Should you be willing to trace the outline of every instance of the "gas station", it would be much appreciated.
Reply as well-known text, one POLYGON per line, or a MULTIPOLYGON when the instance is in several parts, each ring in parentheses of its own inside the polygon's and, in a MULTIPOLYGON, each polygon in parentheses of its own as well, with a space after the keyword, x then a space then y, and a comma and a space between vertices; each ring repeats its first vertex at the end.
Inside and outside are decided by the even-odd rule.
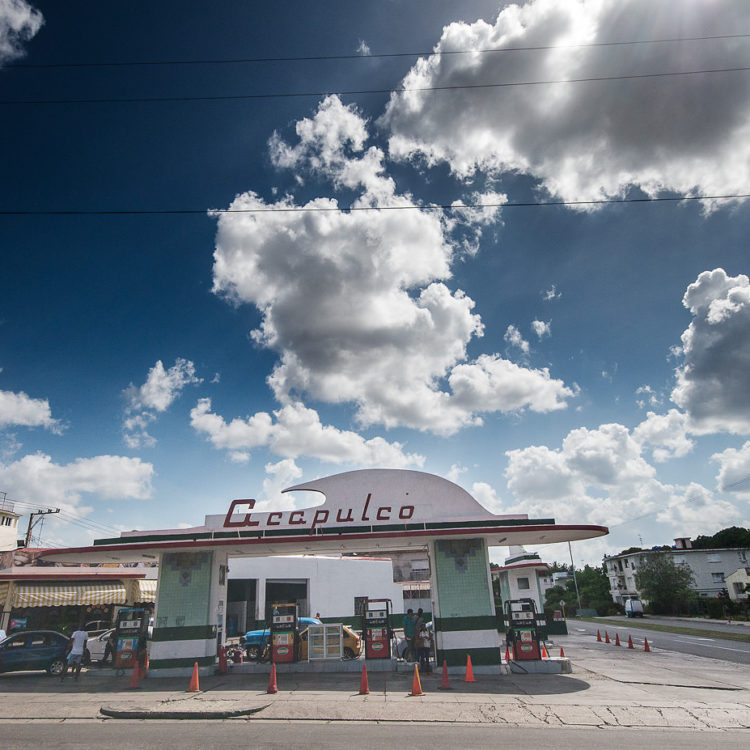
MULTIPOLYGON (((460 486, 438 476, 411 470, 369 469, 338 474, 290 487, 284 491, 322 494, 305 507, 293 510, 254 512, 255 499, 233 499, 222 514, 206 516, 203 525, 190 528, 123 532, 120 537, 95 540, 92 546, 51 551, 45 555, 50 561, 88 563, 158 562, 159 576, 149 663, 153 676, 190 675, 196 662, 203 674, 213 673, 226 636, 228 566, 231 558, 357 552, 381 554, 399 550, 426 550, 429 558, 433 624, 438 665, 446 661, 452 671, 463 668, 469 655, 475 672, 499 673, 504 648, 498 632, 488 554, 489 547, 552 543, 587 539, 608 534, 607 527, 590 525, 557 525, 553 518, 531 519, 524 515, 493 515, 460 486)), ((368 669, 391 669, 392 608, 387 600, 368 599, 360 612, 368 669)), ((297 613, 294 603, 273 601, 270 629, 273 662, 296 666, 297 613)), ((536 630, 530 623, 538 615, 521 606, 505 612, 515 659, 537 659, 536 630)))

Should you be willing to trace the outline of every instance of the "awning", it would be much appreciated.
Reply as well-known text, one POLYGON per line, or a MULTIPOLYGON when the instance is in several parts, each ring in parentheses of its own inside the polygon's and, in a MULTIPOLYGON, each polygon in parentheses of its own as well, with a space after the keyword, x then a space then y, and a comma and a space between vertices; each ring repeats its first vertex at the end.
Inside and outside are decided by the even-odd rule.
POLYGON ((135 594, 135 602, 140 603, 155 602, 156 598, 157 584, 157 580, 148 580, 140 579, 136 581, 137 586, 135 594))
POLYGON ((108 583, 55 585, 16 584, 16 590, 13 604, 17 608, 51 606, 70 606, 116 604, 123 604, 127 602, 125 585, 119 581, 108 583))
POLYGON ((0 582, 0 609, 2 609, 5 604, 9 587, 9 582, 0 582))

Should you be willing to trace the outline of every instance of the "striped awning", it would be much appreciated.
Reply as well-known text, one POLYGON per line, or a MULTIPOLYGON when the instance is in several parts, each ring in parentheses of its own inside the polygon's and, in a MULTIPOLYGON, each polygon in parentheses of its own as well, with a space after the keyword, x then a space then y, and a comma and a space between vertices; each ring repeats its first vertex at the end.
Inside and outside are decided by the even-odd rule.
POLYGON ((149 603, 155 602, 156 598, 157 584, 157 580, 148 580, 140 579, 136 581, 137 586, 136 589, 135 602, 142 603, 150 602, 149 603))
POLYGON ((0 582, 0 609, 2 609, 6 602, 7 595, 9 587, 9 582, 0 582))
POLYGON ((126 603, 126 586, 120 582, 109 582, 107 583, 56 585, 17 584, 14 600, 14 606, 18 608, 28 607, 121 604, 126 603))

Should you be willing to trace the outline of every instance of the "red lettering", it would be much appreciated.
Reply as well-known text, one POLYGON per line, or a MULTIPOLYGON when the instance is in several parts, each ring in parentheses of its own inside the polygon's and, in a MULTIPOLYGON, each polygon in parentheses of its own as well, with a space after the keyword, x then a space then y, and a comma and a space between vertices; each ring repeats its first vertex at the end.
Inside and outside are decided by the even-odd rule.
POLYGON ((292 512, 291 513, 289 519, 289 525, 305 525, 304 511, 297 510, 292 512), (299 516, 299 520, 295 520, 295 516, 299 516))
POLYGON ((328 520, 329 514, 329 510, 317 510, 315 513, 312 524, 311 531, 315 529, 316 525, 322 525, 328 520))
POLYGON ((280 526, 280 519, 282 518, 282 512, 270 512, 268 516, 266 524, 268 526, 280 526), (279 521, 272 522, 271 518, 278 517, 279 521))
POLYGON ((371 493, 368 493, 363 511, 361 520, 366 521, 370 519, 366 516, 367 511, 371 498, 371 493))
POLYGON ((403 520, 410 519, 413 515, 415 508, 411 504, 406 506, 402 506, 399 511, 399 518, 403 520))
POLYGON ((353 522, 352 510, 347 508, 347 518, 341 518, 342 511, 340 508, 337 512, 336 520, 341 523, 346 522, 353 522))
POLYGON ((232 501, 228 512, 225 518, 224 527, 235 527, 256 526, 260 525, 258 521, 251 521, 249 512, 245 514, 244 518, 240 521, 232 521, 231 519, 236 507, 240 505, 247 505, 249 509, 253 509, 255 504, 255 499, 238 499, 232 501))
POLYGON ((384 506, 378 508, 377 514, 376 516, 377 520, 390 520, 391 506, 384 506), (381 515, 383 511, 388 511, 389 515, 385 516, 381 515))

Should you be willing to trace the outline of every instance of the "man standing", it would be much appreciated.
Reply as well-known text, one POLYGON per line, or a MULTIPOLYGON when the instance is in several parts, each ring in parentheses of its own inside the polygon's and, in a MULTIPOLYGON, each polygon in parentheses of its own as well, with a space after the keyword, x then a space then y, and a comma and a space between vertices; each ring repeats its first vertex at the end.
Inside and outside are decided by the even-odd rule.
POLYGON ((72 667, 74 674, 74 678, 77 682, 81 669, 81 665, 88 637, 88 635, 81 624, 78 629, 71 635, 68 647, 68 651, 67 660, 61 675, 61 681, 63 681, 67 672, 68 666, 72 667))
POLYGON ((413 609, 409 608, 403 620, 403 626, 405 638, 407 643, 407 647, 404 653, 404 661, 411 661, 416 659, 415 643, 416 629, 416 620, 413 611, 413 609))

